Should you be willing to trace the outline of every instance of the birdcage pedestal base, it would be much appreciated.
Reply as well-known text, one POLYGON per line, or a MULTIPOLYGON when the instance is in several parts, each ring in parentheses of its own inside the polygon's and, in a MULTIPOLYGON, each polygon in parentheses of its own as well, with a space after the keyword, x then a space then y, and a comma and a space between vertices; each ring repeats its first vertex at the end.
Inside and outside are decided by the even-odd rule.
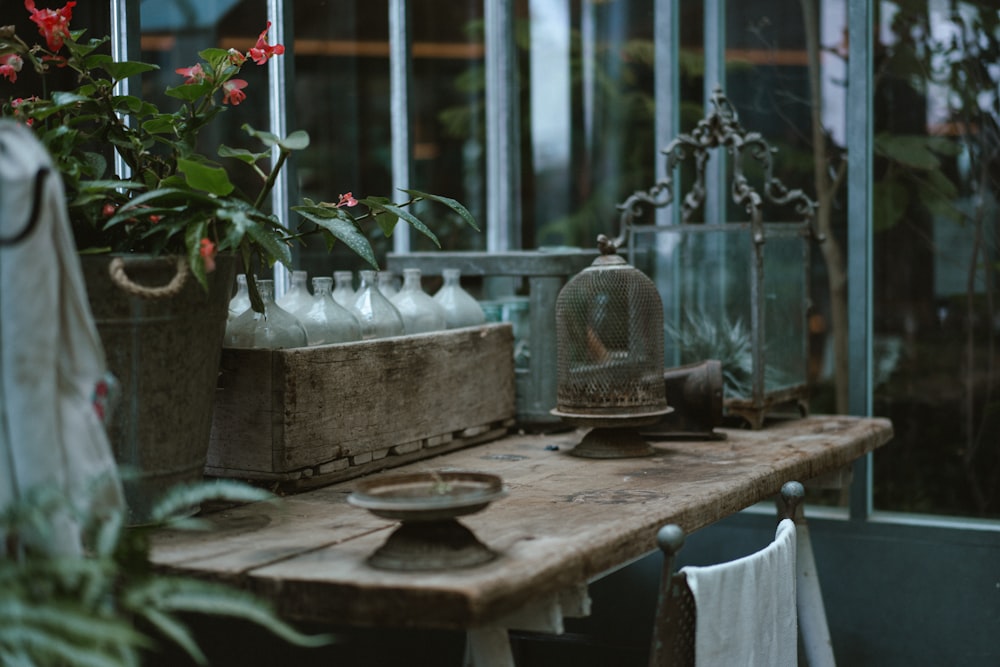
POLYGON ((620 415, 590 415, 562 412, 554 408, 551 413, 574 425, 591 428, 569 453, 574 456, 589 458, 631 458, 649 456, 655 453, 655 449, 639 434, 639 428, 657 423, 661 417, 673 411, 672 407, 643 413, 624 413, 620 415))

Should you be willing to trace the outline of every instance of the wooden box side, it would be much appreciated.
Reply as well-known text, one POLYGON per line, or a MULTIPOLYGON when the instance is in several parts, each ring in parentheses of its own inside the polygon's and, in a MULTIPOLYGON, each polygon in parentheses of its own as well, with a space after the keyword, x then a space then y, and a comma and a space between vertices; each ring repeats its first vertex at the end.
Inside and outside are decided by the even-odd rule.
POLYGON ((272 443, 280 443, 284 440, 282 432, 283 425, 281 400, 285 392, 276 387, 274 380, 284 377, 279 366, 283 360, 271 350, 223 348, 220 360, 219 381, 216 389, 210 445, 206 463, 208 468, 223 468, 235 465, 246 470, 273 470, 272 443))
POLYGON ((242 368, 225 383, 232 390, 217 401, 211 469, 284 473, 338 461, 352 465, 403 447, 430 447, 460 434, 468 435, 468 428, 510 421, 515 413, 512 327, 508 324, 489 324, 483 326, 355 343, 272 351, 269 401, 261 399, 263 385, 256 377, 266 366, 252 350, 230 350, 254 368, 242 368), (246 422, 247 426, 224 434, 222 424, 232 427, 246 422))

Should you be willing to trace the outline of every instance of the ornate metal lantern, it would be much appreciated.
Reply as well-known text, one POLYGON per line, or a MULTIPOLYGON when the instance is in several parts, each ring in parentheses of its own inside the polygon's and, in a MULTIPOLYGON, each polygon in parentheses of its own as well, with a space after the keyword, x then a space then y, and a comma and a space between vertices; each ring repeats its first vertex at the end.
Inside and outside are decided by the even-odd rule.
MULTIPOLYGON (((803 415, 807 410, 807 323, 810 241, 819 238, 812 226, 816 204, 800 190, 788 190, 772 173, 772 149, 759 133, 747 132, 739 123, 735 109, 719 89, 715 90, 710 111, 690 134, 680 134, 666 147, 666 176, 647 191, 636 192, 620 205, 623 235, 628 239, 631 260, 655 278, 665 301, 666 359, 671 366, 712 359, 721 361, 725 381, 725 413, 744 417, 753 428, 760 428, 767 413, 791 407, 803 415), (706 169, 713 151, 731 164, 731 198, 750 216, 747 222, 728 222, 724 219, 697 221, 694 217, 714 188, 706 180, 706 169), (645 211, 668 206, 675 201, 673 177, 687 158, 693 159, 694 179, 679 208, 680 223, 639 224, 645 211), (764 222, 764 204, 793 209, 798 220, 790 222, 764 222), (762 195, 750 185, 743 160, 749 156, 764 177, 762 195), (655 246, 650 268, 638 263, 636 248, 655 246), (643 234, 656 235, 653 243, 643 240, 643 234)), ((721 171, 719 175, 716 192, 724 187, 721 171)))
POLYGON ((618 255, 616 244, 603 235, 597 238, 601 254, 593 263, 570 280, 560 291, 556 304, 557 406, 552 413, 571 423, 592 428, 572 451, 574 455, 595 458, 618 458, 650 455, 654 451, 638 434, 637 427, 654 423, 669 411, 663 377, 663 308, 661 299, 652 281, 618 255))

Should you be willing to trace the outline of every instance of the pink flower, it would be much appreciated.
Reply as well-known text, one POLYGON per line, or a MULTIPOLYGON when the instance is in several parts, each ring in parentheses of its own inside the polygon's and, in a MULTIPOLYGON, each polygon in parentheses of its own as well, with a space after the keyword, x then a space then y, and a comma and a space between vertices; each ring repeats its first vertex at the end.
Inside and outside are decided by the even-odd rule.
POLYGON ((247 81, 240 79, 231 79, 223 84, 224 95, 221 103, 226 104, 238 105, 241 102, 246 99, 246 94, 241 91, 247 86, 247 81))
POLYGON ((108 218, 112 217, 116 211, 116 206, 111 202, 106 202, 102 208, 102 213, 103 217, 108 218))
POLYGON ((200 241, 200 247, 199 252, 204 261, 206 272, 210 273, 215 270, 215 258, 217 253, 216 244, 208 238, 202 238, 200 241))
POLYGON ((31 14, 30 18, 39 27, 39 33, 45 38, 49 51, 58 51, 63 45, 64 39, 69 36, 69 25, 72 15, 72 9, 77 3, 73 0, 67 2, 65 6, 57 10, 47 9, 40 10, 36 9, 35 0, 25 0, 24 6, 31 14))
POLYGON ((339 195, 339 200, 336 206, 338 208, 345 206, 350 207, 356 206, 358 202, 353 196, 351 192, 339 195))
POLYGON ((252 58, 256 64, 261 65, 265 64, 270 57, 283 54, 285 49, 283 45, 277 44, 272 46, 267 44, 266 39, 266 35, 271 25, 271 21, 268 21, 264 30, 259 36, 255 47, 251 48, 248 53, 248 57, 252 58))
POLYGON ((246 60, 246 56, 241 52, 231 47, 228 52, 229 63, 237 67, 241 67, 246 60))
POLYGON ((12 83, 16 82, 17 77, 17 73, 21 71, 23 64, 23 59, 17 54, 12 53, 5 56, 0 56, 0 76, 7 78, 12 83))
POLYGON ((29 127, 33 125, 34 119, 27 115, 22 111, 18 110, 21 105, 28 102, 36 101, 39 98, 36 96, 31 96, 27 98, 16 98, 10 101, 11 106, 14 111, 15 118, 21 119, 29 127))
POLYGON ((92 398, 92 405, 99 419, 103 422, 107 414, 108 404, 110 400, 110 388, 107 381, 102 379, 95 383, 92 398))
POLYGON ((205 80, 206 75, 202 68, 201 64, 197 64, 193 66, 185 68, 179 68, 175 70, 176 73, 186 77, 185 84, 193 84, 200 83, 205 80))

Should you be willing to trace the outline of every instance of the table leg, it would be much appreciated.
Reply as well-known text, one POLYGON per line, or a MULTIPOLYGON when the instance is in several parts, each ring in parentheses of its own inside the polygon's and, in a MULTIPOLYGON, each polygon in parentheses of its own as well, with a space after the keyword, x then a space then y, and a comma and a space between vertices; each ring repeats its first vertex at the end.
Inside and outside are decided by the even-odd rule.
POLYGON ((465 667, 515 667, 507 629, 524 630, 562 634, 564 617, 577 617, 590 615, 590 601, 586 584, 566 589, 557 594, 533 602, 490 625, 467 630, 465 667))
POLYGON ((467 639, 465 661, 465 667, 514 667, 514 662, 508 635, 507 628, 498 626, 490 626, 467 630, 467 639))

